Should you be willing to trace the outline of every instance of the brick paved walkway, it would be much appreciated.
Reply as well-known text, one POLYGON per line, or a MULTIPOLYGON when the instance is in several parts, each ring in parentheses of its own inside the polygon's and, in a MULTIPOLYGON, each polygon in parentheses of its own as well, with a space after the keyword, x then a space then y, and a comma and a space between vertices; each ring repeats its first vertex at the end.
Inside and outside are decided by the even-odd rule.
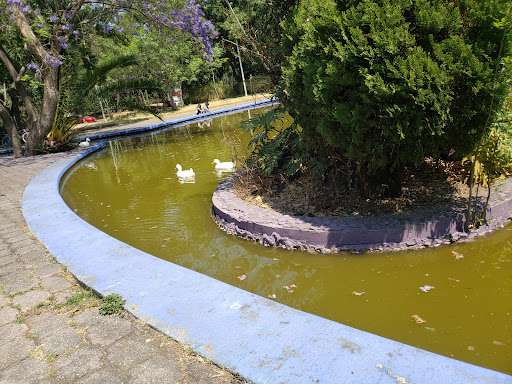
POLYGON ((56 262, 41 243, 31 235, 21 212, 21 200, 24 189, 33 177, 54 161, 74 153, 66 153, 18 159, 0 158, 0 383, 56 383, 100 383, 104 384, 139 383, 191 384, 196 383, 245 383, 230 373, 195 355, 184 346, 151 329, 125 311, 121 315, 99 316, 98 306, 102 302, 93 293, 78 285, 77 281, 60 264, 56 262))

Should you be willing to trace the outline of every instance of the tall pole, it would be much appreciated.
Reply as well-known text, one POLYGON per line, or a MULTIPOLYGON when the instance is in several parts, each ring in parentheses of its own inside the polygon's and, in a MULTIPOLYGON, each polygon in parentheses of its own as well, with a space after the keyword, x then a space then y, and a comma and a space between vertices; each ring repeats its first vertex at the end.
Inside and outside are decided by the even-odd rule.
POLYGON ((243 84, 245 96, 248 96, 246 84, 244 74, 241 57, 239 47, 238 42, 236 43, 239 60, 240 67, 241 71, 241 73, 243 84))
MULTIPOLYGON (((245 81, 244 73, 241 58, 238 41, 236 44, 237 48, 238 55, 242 78, 244 89, 245 96, 247 96, 247 89, 245 81)), ((228 0, 225 0, 230 10, 241 30, 243 34, 247 37, 246 33, 241 24, 232 7, 228 0)))

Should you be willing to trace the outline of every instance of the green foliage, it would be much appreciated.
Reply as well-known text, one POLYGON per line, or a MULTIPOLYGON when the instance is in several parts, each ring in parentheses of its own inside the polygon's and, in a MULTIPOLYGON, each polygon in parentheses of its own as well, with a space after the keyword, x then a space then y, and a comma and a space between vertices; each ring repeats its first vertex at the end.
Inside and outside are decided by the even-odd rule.
POLYGON ((493 125, 478 151, 478 160, 481 164, 483 169, 481 170, 482 176, 481 180, 476 180, 476 182, 481 182, 484 186, 488 184, 492 185, 495 180, 510 173, 512 169, 512 114, 502 111, 501 118, 493 125))
POLYGON ((328 148, 335 155, 359 162, 363 173, 370 179, 392 183, 391 175, 399 175, 405 167, 419 164, 426 156, 443 157, 454 151, 457 158, 461 158, 475 149, 486 129, 489 113, 494 116, 499 109, 507 89, 507 81, 510 77, 510 67, 501 65, 510 54, 511 29, 496 25, 495 20, 503 24, 510 18, 510 4, 503 0, 488 1, 462 0, 457 2, 420 0, 302 0, 291 17, 286 21, 283 43, 290 57, 283 73, 290 96, 289 105, 302 129, 303 141, 317 153, 313 158, 322 159, 321 147, 328 148))
POLYGON ((211 81, 203 85, 194 84, 190 86, 184 86, 184 100, 185 104, 205 103, 205 101, 228 98, 237 96, 235 89, 236 82, 234 78, 226 74, 219 80, 214 81, 216 82, 211 81))
POLYGON ((125 302, 120 295, 116 294, 109 294, 103 298, 103 304, 100 305, 99 310, 100 315, 109 315, 118 314, 122 312, 123 308, 125 302))
POLYGON ((246 132, 251 132, 252 138, 249 145, 253 150, 247 161, 247 165, 251 168, 255 167, 261 169, 263 173, 270 174, 278 169, 284 173, 287 177, 292 177, 300 171, 304 169, 305 164, 310 164, 314 174, 318 176, 322 175, 325 171, 325 164, 321 162, 316 158, 311 156, 306 145, 301 136, 301 129, 289 116, 286 108, 281 105, 271 110, 246 121, 242 122, 241 127, 246 132))

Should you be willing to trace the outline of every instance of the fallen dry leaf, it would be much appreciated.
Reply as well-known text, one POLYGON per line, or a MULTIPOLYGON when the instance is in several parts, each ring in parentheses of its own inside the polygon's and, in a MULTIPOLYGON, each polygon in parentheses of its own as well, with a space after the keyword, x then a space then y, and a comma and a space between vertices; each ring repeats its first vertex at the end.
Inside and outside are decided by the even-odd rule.
POLYGON ((430 290, 435 288, 435 287, 427 285, 423 286, 418 288, 424 292, 428 292, 430 290))
POLYGON ((501 346, 504 346, 505 344, 499 341, 494 340, 493 343, 493 344, 501 346))
POLYGON ((470 351, 474 351, 475 349, 475 347, 473 346, 469 346, 466 348, 470 351))
POLYGON ((274 294, 271 295, 268 295, 268 298, 275 299, 278 297, 274 294))
POLYGON ((352 294, 358 296, 360 296, 366 294, 366 292, 359 292, 353 291, 352 294))
POLYGON ((243 275, 236 277, 241 281, 245 280, 247 277, 246 275, 243 275))
POLYGON ((422 319, 422 318, 415 314, 414 313, 411 317, 414 319, 417 324, 421 324, 426 322, 426 321, 422 319))
POLYGON ((464 258, 463 254, 457 253, 459 252, 452 251, 452 253, 455 257, 456 261, 457 260, 464 258))

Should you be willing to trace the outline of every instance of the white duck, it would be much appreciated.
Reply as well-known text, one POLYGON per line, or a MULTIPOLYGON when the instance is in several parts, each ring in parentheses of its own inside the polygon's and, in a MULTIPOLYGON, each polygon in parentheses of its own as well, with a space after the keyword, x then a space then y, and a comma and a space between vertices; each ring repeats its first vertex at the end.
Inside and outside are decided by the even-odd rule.
POLYGON ((220 160, 216 159, 214 159, 212 163, 212 164, 215 163, 215 170, 222 171, 230 171, 234 170, 235 166, 235 162, 220 162, 220 160))
POLYGON ((88 148, 90 145, 90 139, 88 138, 87 137, 85 141, 79 143, 79 147, 82 148, 88 148))
POLYGON ((182 166, 179 164, 177 164, 176 167, 178 169, 177 176, 180 178, 191 178, 195 177, 195 174, 192 168, 189 169, 191 170, 182 170, 182 166))

